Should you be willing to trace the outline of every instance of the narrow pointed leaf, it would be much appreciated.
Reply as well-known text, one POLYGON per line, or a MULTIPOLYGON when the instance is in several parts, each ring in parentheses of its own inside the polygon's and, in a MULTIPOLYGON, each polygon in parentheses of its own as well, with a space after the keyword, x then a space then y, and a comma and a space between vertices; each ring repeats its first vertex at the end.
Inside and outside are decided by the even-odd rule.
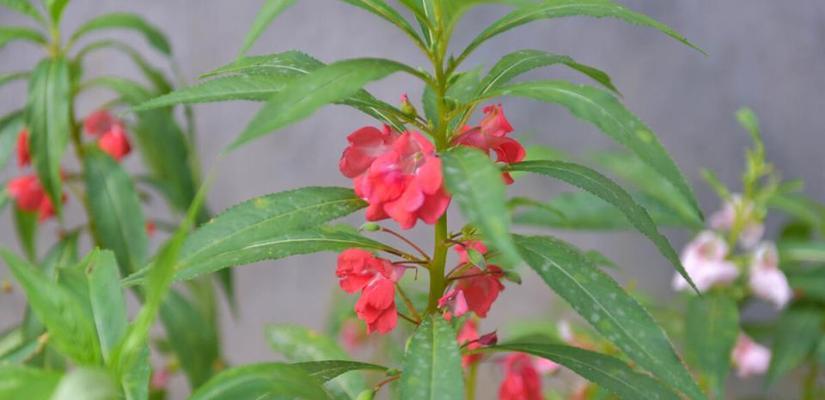
POLYGON ((12 156, 15 152, 18 136, 24 125, 23 113, 19 112, 15 112, 0 119, 0 170, 4 169, 8 162, 11 160, 12 156))
POLYGON ((216 329, 192 301, 184 296, 176 290, 171 290, 160 308, 159 315, 168 339, 192 388, 196 388, 203 384, 211 378, 215 372, 214 368, 220 359, 218 336, 216 329))
POLYGON ((688 363, 703 375, 714 398, 724 398, 724 390, 726 379, 730 370, 731 354, 739 334, 739 310, 734 300, 718 293, 711 293, 701 297, 693 295, 689 300, 685 322, 685 353, 688 363))
POLYGON ((44 0, 45 5, 52 22, 56 25, 60 22, 63 12, 69 1, 70 0, 44 0))
POLYGON ((323 389, 319 380, 313 377, 299 366, 279 363, 270 363, 266 364, 252 364, 234 368, 223 371, 193 393, 189 400, 224 400, 247 399, 288 399, 325 400, 330 398, 323 389))
POLYGON ((570 162, 546 160, 538 160, 511 164, 509 169, 514 171, 531 172, 556 178, 587 191, 595 195, 619 209, 636 229, 650 239, 675 268, 688 282, 693 283, 681 263, 679 257, 665 236, 659 233, 655 223, 645 209, 638 204, 624 189, 606 177, 587 167, 570 162))
POLYGON ((510 218, 507 209, 505 194, 506 189, 499 170, 487 156, 481 152, 474 149, 458 147, 442 155, 444 176, 448 190, 459 204, 464 215, 469 222, 477 226, 486 242, 494 248, 500 251, 509 265, 518 264, 520 258, 510 233, 510 218))
POLYGON ((39 22, 46 22, 39 10, 34 6, 33 6, 29 0, 0 0, 0 5, 28 16, 34 19, 39 22))
POLYGON ((416 31, 402 15, 383 0, 342 0, 345 2, 368 11, 391 23, 399 28, 422 47, 426 48, 426 44, 421 39, 416 31))
POLYGON ((239 56, 245 54, 275 18, 287 8, 294 4, 296 0, 265 0, 264 4, 258 12, 256 17, 251 27, 244 40, 244 42, 239 52, 239 56))
POLYGON ((165 36, 159 29, 145 21, 143 18, 135 14, 127 13, 110 13, 99 16, 87 21, 74 32, 70 40, 75 41, 84 36, 90 33, 103 30, 118 29, 133 31, 142 35, 151 46, 165 55, 171 55, 171 46, 165 36))
POLYGON ((456 331, 438 314, 426 317, 418 327, 410 340, 403 363, 403 371, 400 381, 400 400, 441 400, 464 399, 463 371, 461 365, 461 357, 456 339, 456 331))
POLYGON ((588 86, 572 84, 566 81, 551 81, 526 82, 508 85, 488 93, 488 97, 509 96, 526 97, 545 102, 556 103, 566 108, 575 116, 595 125, 612 139, 632 152, 671 183, 691 206, 697 216, 701 219, 702 214, 691 189, 681 172, 653 132, 641 121, 629 111, 610 93, 588 86))
POLYGON ((109 362, 111 358, 111 353, 126 332, 128 325, 127 313, 125 301, 119 278, 118 267, 114 254, 110 251, 98 251, 92 256, 89 266, 85 271, 89 284, 89 296, 98 337, 104 361, 109 362))
POLYGON ((516 241, 526 262, 553 290, 573 307, 575 311, 587 321, 608 340, 616 345, 633 361, 671 387, 680 391, 692 399, 705 399, 703 394, 675 352, 668 338, 649 313, 611 278, 594 265, 590 259, 574 247, 557 239, 546 237, 531 237, 517 236, 516 241))
POLYGON ((13 216, 16 234, 24 253, 29 260, 36 260, 37 256, 37 237, 39 224, 38 223, 38 217, 37 213, 23 211, 16 204, 13 208, 13 216))
POLYGON ((552 361, 564 366, 588 380, 599 385, 608 390, 623 400, 677 400, 681 398, 660 382, 648 375, 635 371, 623 361, 613 357, 583 349, 564 345, 525 343, 510 343, 493 347, 488 351, 510 351, 526 353, 552 361))
POLYGON ((165 93, 172 90, 171 84, 163 72, 149 63, 143 55, 131 46, 123 42, 115 40, 101 40, 89 44, 79 51, 76 60, 84 60, 87 55, 95 51, 103 49, 111 49, 119 51, 131 59, 133 63, 137 66, 158 92, 165 93))
POLYGON ((43 34, 36 30, 27 27, 11 26, 0 26, 0 50, 9 43, 16 41, 24 41, 36 44, 45 45, 47 41, 43 34))
POLYGON ((312 376, 322 382, 326 382, 338 378, 343 374, 352 371, 363 370, 382 371, 386 371, 388 368, 378 365, 353 361, 339 360, 324 360, 320 361, 312 361, 293 363, 292 365, 301 367, 312 376))

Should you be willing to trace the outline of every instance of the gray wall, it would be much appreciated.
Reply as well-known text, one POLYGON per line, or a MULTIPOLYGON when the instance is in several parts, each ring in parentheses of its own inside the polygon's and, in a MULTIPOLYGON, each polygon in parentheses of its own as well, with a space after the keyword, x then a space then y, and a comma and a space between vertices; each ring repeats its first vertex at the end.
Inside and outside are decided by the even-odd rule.
MULTIPOLYGON (((627 5, 671 25, 709 53, 706 57, 649 29, 630 26, 612 20, 570 19, 539 23, 504 34, 480 48, 467 65, 491 63, 506 52, 527 47, 568 54, 610 72, 628 107, 650 125, 694 184, 701 203, 708 212, 717 206, 713 193, 699 180, 699 168, 715 169, 725 183, 736 184, 748 139, 732 116, 740 105, 752 106, 761 118, 769 156, 788 178, 805 178, 808 194, 825 200, 825 171, 823 161, 825 94, 825 3, 821 0, 700 0, 688 1, 624 0, 627 5)), ((307 120, 245 147, 218 162, 216 154, 236 136, 259 106, 240 102, 197 107, 198 142, 205 170, 219 164, 220 171, 208 201, 217 210, 257 195, 308 185, 349 185, 337 171, 337 161, 349 131, 372 122, 348 108, 328 107, 307 120)), ((236 270, 241 315, 224 320, 226 352, 232 364, 271 359, 261 328, 269 322, 293 322, 321 328, 334 284, 334 254, 325 254, 243 267, 236 270)), ((65 27, 72 28, 87 18, 107 11, 126 10, 138 12, 167 32, 187 80, 233 59, 261 2, 253 1, 214 1, 174 0, 114 1, 75 0, 68 8, 65 27)), ((393 27, 360 10, 336 1, 305 0, 286 12, 263 36, 251 53, 269 53, 299 48, 325 61, 358 56, 382 56, 426 67, 425 59, 393 27)), ((595 129, 572 118, 560 108, 532 102, 507 100, 504 106, 513 125, 534 143, 546 143, 579 153, 611 146, 595 129)), ((622 266, 621 279, 634 282, 654 296, 669 296, 670 267, 648 242, 630 233, 602 235, 567 235, 583 247, 600 249, 622 266)), ((484 327, 524 317, 541 317, 562 306, 533 276, 528 275, 523 287, 508 287, 484 327)), ((478 9, 468 15, 456 31, 455 43, 464 44, 501 11, 493 6, 478 9)), ((411 79, 399 76, 369 86, 374 94, 394 102, 403 91, 417 98, 421 88, 411 79)), ((1 52, 0 72, 27 68, 40 56, 28 46, 14 44, 1 52)), ((134 67, 117 55, 100 53, 87 68, 91 74, 125 73, 137 77, 134 67)), ((0 297, 0 328, 14 323, 24 303, 19 292, 0 297)), ((566 188, 543 180, 515 186, 516 191, 541 199, 566 188)), ((0 113, 20 106, 26 97, 23 84, 2 89, 0 113)), ((0 241, 7 246, 16 246, 7 212, 0 220, 0 241)), ((96 91, 83 99, 80 106, 83 113, 111 96, 96 91)), ((20 24, 22 19, 0 10, 0 24, 20 24)), ((557 69, 531 74, 535 76, 572 76, 557 69)), ((678 247, 688 238, 679 232, 670 235, 678 247)), ((136 159, 128 164, 139 169, 136 159)), ((46 231, 57 229, 51 222, 46 231)), ((415 232, 423 240, 426 232, 415 232)))

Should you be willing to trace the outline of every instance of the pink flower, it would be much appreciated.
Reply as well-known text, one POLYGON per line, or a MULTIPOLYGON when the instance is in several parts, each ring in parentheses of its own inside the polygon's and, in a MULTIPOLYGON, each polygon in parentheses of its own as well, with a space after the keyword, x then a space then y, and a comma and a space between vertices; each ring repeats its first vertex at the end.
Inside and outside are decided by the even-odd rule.
MULTIPOLYGON (((453 144, 477 148, 488 154, 495 153, 497 162, 508 164, 522 161, 526 155, 525 149, 517 140, 505 136, 514 130, 503 113, 502 105, 491 105, 483 109, 485 116, 478 127, 468 127, 458 136, 453 140, 453 144)), ((511 184, 514 179, 506 172, 501 175, 507 184, 511 184)))
POLYGON ((725 203, 722 209, 714 213, 710 217, 710 225, 713 229, 727 231, 733 228, 739 218, 743 225, 739 234, 739 244, 743 247, 747 249, 751 248, 757 244, 764 233, 764 225, 757 220, 753 204, 744 200, 739 194, 734 194, 729 201, 725 203))
POLYGON ((153 390, 158 391, 163 390, 167 387, 170 377, 169 371, 165 368, 153 371, 151 377, 150 382, 150 386, 153 390))
POLYGON ((468 249, 472 249, 482 254, 482 255, 487 253, 488 249, 481 241, 473 240, 464 242, 463 244, 457 244, 454 248, 459 256, 459 260, 460 264, 465 264, 470 262, 469 254, 468 253, 468 249))
POLYGON ((343 324, 340 333, 340 340, 349 352, 353 352, 359 348, 366 340, 366 333, 363 327, 353 319, 347 319, 343 324))
POLYGON ((744 334, 740 334, 732 353, 733 362, 737 369, 737 376, 741 378, 746 378, 755 375, 765 374, 769 366, 771 357, 771 353, 769 349, 755 342, 744 334))
POLYGON ((444 318, 449 321, 454 317, 459 317, 465 314, 468 310, 468 305, 462 290, 452 289, 438 300, 438 304, 439 308, 449 308, 444 314, 444 318))
MULTIPOLYGON (((480 348, 482 344, 478 342, 479 338, 477 322, 472 319, 468 319, 461 328, 457 336, 457 341, 460 346, 466 346, 467 349, 472 350, 480 348)), ((478 362, 481 358, 481 354, 474 354, 472 355, 466 355, 462 356, 462 366, 465 368, 474 363, 478 362)))
POLYGON ((20 131, 18 135, 17 148, 16 147, 17 152, 18 166, 23 167, 28 165, 31 163, 31 159, 29 139, 29 135, 28 130, 24 128, 20 131))
MULTIPOLYGON (((426 138, 416 132, 405 132, 392 142, 391 149, 379 156, 373 161, 366 172, 354 178, 355 193, 369 203, 366 213, 367 220, 374 221, 392 217, 404 229, 413 228, 419 218, 429 224, 434 224, 447 209, 450 199, 444 188, 440 159, 436 156, 434 147, 426 138)), ((359 169, 353 167, 353 172, 359 169)))
POLYGON ((94 112, 87 116, 84 122, 84 129, 88 135, 97 136, 107 133, 115 127, 123 128, 121 121, 110 114, 107 110, 103 109, 94 112))
MULTIPOLYGON (((712 231, 703 231, 691 242, 687 245, 682 254, 681 261, 687 273, 691 278, 700 292, 704 292, 717 284, 723 284, 730 283, 738 277, 739 273, 738 269, 734 263, 727 260, 728 246, 722 238, 712 231)), ((688 282, 679 274, 675 274, 672 285, 675 290, 685 290, 689 288, 688 282)))
POLYGON ((157 231, 157 227, 155 222, 151 220, 147 220, 145 223, 145 230, 148 237, 153 237, 157 231))
POLYGON ((25 175, 8 181, 7 189, 10 196, 16 201, 17 207, 26 212, 38 212, 40 222, 54 216, 54 208, 51 200, 35 175, 25 175))
POLYGON ((124 157, 129 154, 131 150, 131 146, 128 138, 124 131, 122 126, 118 125, 114 125, 110 130, 102 134, 98 140, 98 145, 100 149, 111 156, 115 160, 119 161, 124 157))
POLYGON ((479 268, 474 266, 467 269, 458 277, 454 289, 462 292, 466 301, 468 310, 473 312, 481 318, 485 318, 491 306, 497 298, 500 292, 504 290, 504 286, 500 281, 503 276, 502 270, 498 267, 494 265, 488 265, 486 270, 483 271, 479 268))
POLYGON ((750 268, 749 285, 754 295, 772 303, 779 309, 783 308, 792 298, 793 294, 786 277, 782 271, 778 268, 778 253, 776 247, 771 243, 762 243, 755 250, 750 268))
POLYGON ((392 271, 392 264, 387 260, 379 258, 367 251, 362 249, 348 249, 339 254, 336 273, 339 279, 340 286, 346 293, 354 293, 363 290, 368 284, 377 279, 384 278, 390 278, 392 271))
POLYGON ((394 281, 387 279, 382 279, 380 278, 365 287, 355 306, 356 315, 367 324, 367 333, 378 332, 383 334, 392 331, 396 325, 397 321, 397 310, 394 299, 395 293, 394 281))
POLYGON ((349 178, 354 178, 366 172, 376 158, 390 151, 392 144, 399 135, 391 130, 390 126, 384 125, 383 130, 372 127, 363 127, 350 134, 347 139, 350 144, 344 151, 339 162, 339 169, 343 175, 349 178))
POLYGON ((498 395, 499 400, 542 400, 543 398, 540 374, 530 356, 523 353, 511 353, 504 360, 505 377, 500 385, 498 395))

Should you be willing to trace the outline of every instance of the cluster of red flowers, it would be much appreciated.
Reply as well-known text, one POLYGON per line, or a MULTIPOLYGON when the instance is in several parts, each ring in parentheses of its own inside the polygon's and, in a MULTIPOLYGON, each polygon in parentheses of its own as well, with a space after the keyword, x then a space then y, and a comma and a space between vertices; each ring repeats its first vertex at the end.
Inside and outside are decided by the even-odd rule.
POLYGON ((360 291, 361 295, 355 306, 356 315, 367 324, 367 332, 389 333, 396 325, 398 316, 395 301, 395 282, 400 278, 401 272, 397 272, 395 267, 388 260, 376 257, 370 252, 360 249, 349 249, 339 254, 336 274, 341 288, 348 293, 355 293, 360 291))
POLYGON ((97 138, 97 144, 100 149, 116 160, 120 161, 124 157, 130 153, 131 147, 123 122, 113 116, 106 110, 98 110, 89 115, 84 121, 84 129, 86 133, 97 138))

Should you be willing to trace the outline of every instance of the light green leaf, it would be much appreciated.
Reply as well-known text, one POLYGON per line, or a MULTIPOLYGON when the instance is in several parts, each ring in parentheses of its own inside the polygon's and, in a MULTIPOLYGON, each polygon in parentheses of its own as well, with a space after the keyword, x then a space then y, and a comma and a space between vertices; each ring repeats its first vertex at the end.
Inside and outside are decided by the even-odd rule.
POLYGON ((146 110, 159 107, 166 107, 181 104, 190 104, 237 100, 265 101, 283 88, 292 77, 273 74, 269 75, 257 74, 255 75, 236 75, 224 76, 210 79, 189 87, 177 90, 173 92, 153 99, 140 105, 136 110, 146 110))
POLYGON ((573 163, 561 161, 544 160, 540 161, 526 161, 509 165, 510 170, 536 173, 556 178, 587 191, 618 208, 636 228, 654 243, 659 250, 671 263, 680 274, 693 286, 693 283, 681 263, 679 257, 666 238, 658 230, 654 222, 645 209, 635 202, 633 198, 617 184, 592 169, 573 163))
POLYGON ((780 258, 782 261, 793 262, 808 262, 821 263, 825 262, 825 242, 811 241, 797 241, 785 240, 779 243, 780 258))
POLYGON ((464 386, 463 371, 461 365, 461 357, 454 329, 439 315, 430 315, 421 322, 410 340, 403 363, 403 371, 400 381, 400 399, 405 400, 441 400, 464 399, 464 386))
POLYGON ((244 42, 239 52, 239 57, 246 53, 249 49, 276 17, 287 8, 295 3, 295 0, 265 0, 264 4, 258 12, 252 25, 244 40, 244 42))
MULTIPOLYGON (((270 345, 275 351, 283 355, 289 362, 305 361, 348 360, 349 356, 334 340, 323 334, 302 326, 282 324, 284 325, 270 325, 266 327, 265 334, 270 345)), ((354 374, 347 374, 338 377, 331 381, 328 387, 335 393, 341 393, 347 398, 354 398, 367 387, 362 375, 354 374)), ((331 370, 329 364, 324 372, 331 370)), ((315 376, 314 371, 306 371, 315 376)))
POLYGON ((60 22, 63 12, 65 8, 69 2, 69 0, 44 0, 45 5, 50 17, 52 22, 56 25, 60 22))
POLYGON ((780 317, 777 326, 782 328, 777 329, 771 351, 771 359, 767 377, 768 383, 774 383, 780 377, 788 373, 802 364, 811 355, 823 334, 823 325, 825 317, 821 309, 815 306, 801 305, 789 307, 780 317))
POLYGON ((42 185, 48 194, 58 215, 61 214, 62 202, 61 161, 67 146, 71 128, 71 110, 72 98, 69 65, 64 58, 42 60, 34 69, 29 85, 29 96, 27 104, 27 124, 30 134, 30 145, 32 156, 32 162, 42 185))
POLYGON ((114 159, 101 151, 90 149, 85 153, 84 166, 86 190, 97 243, 101 246, 114 251, 122 274, 127 274, 140 268, 145 264, 148 250, 148 241, 145 228, 145 222, 140 201, 131 178, 114 159))
POLYGON ((739 312, 735 301, 729 297, 718 293, 711 293, 701 297, 692 295, 688 302, 688 306, 685 321, 685 352, 688 363, 702 374, 714 398, 724 399, 725 383, 730 370, 731 354, 739 334, 739 312))
POLYGON ((9 400, 17 399, 36 400, 48 400, 56 387, 61 378, 60 372, 38 369, 20 365, 5 364, 0 366, 0 399, 9 400))
POLYGON ((123 29, 133 31, 142 35, 152 47, 166 55, 171 55, 171 47, 166 37, 159 29, 145 21, 142 17, 131 13, 111 13, 98 16, 87 21, 76 30, 71 37, 70 42, 74 42, 84 36, 90 33, 102 30, 117 29, 123 29))
POLYGON ((661 400, 670 399, 677 400, 681 398, 660 382, 645 374, 636 371, 619 359, 606 355, 570 346, 550 344, 524 343, 508 343, 486 349, 488 351, 512 351, 526 353, 553 361, 566 367, 588 380, 603 387, 622 399, 629 400, 661 400))
POLYGON ((111 251, 102 251, 96 250, 91 257, 90 264, 85 271, 89 284, 89 296, 98 337, 104 361, 109 362, 111 353, 126 332, 128 324, 126 305, 119 278, 117 264, 114 255, 111 251))
POLYGON ((167 339, 174 350, 192 388, 196 388, 208 381, 214 375, 214 367, 220 359, 218 337, 215 326, 203 314, 194 303, 175 290, 171 290, 160 309, 160 318, 164 326, 167 339))
POLYGON ((34 266, 19 258, 8 250, 0 249, 0 255, 25 292, 28 301, 37 317, 46 327, 49 334, 49 342, 63 354, 82 365, 97 365, 101 359, 101 353, 93 319, 86 307, 75 296, 71 291, 51 280, 34 266))
POLYGON ((548 80, 512 84, 488 93, 488 97, 509 96, 526 97, 546 102, 558 103, 568 109, 572 114, 581 119, 592 123, 616 142, 626 147, 671 183, 691 206, 700 218, 702 214, 691 189, 681 172, 652 131, 630 112, 610 93, 589 86, 577 85, 563 81, 548 80))
POLYGON ((558 294, 573 307, 575 311, 587 321, 608 340, 616 345, 633 361, 668 385, 680 391, 692 399, 705 399, 703 394, 675 352, 668 338, 647 311, 628 294, 610 277, 604 273, 576 248, 560 240, 547 237, 529 237, 517 236, 516 241, 527 264, 558 294))
POLYGON ((487 155, 475 149, 459 147, 441 155, 444 165, 444 178, 449 191, 458 202, 465 217, 480 229, 482 236, 489 245, 501 252, 507 265, 515 265, 519 263, 520 258, 510 233, 510 219, 506 204, 505 193, 506 189, 499 170, 487 155))
POLYGON ((593 67, 578 63, 570 57, 538 50, 528 50, 515 51, 501 58, 490 70, 481 83, 477 95, 481 96, 500 87, 520 75, 537 68, 561 64, 579 72, 591 78, 613 92, 618 92, 608 75, 604 72, 593 67))
POLYGON ((65 375, 58 385, 50 400, 110 400, 119 398, 121 394, 112 378, 105 370, 96 369, 81 368, 72 371, 65 375))
POLYGON ((47 41, 43 34, 36 30, 30 28, 17 26, 0 26, 0 50, 9 43, 15 41, 25 41, 41 45, 46 45, 47 41))
POLYGON ((301 367, 313 377, 323 382, 327 382, 337 378, 345 373, 358 370, 363 370, 386 371, 387 367, 372 364, 353 361, 337 360, 323 360, 321 361, 311 361, 294 363, 290 365, 301 367))
POLYGON ((458 59, 463 59, 484 42, 493 37, 517 27, 541 19, 549 19, 572 16, 586 16, 598 18, 607 17, 617 18, 629 23, 654 28, 686 45, 691 47, 703 53, 703 51, 688 41, 682 36, 667 26, 649 17, 632 11, 611 0, 544 0, 520 7, 509 13, 489 26, 477 36, 472 41, 462 52, 458 59))
POLYGON ((320 68, 308 74, 295 79, 286 84, 281 91, 275 93, 253 119, 244 131, 230 146, 230 151, 258 137, 304 119, 326 104, 344 100, 354 95, 369 82, 381 79, 395 72, 406 71, 416 75, 416 70, 403 64, 385 59, 368 58, 339 61, 320 68))
POLYGON ((323 389, 319 380, 312 377, 302 367, 281 363, 270 363, 266 364, 252 364, 226 370, 217 375, 204 385, 199 388, 190 398, 190 400, 225 400, 248 399, 288 399, 325 400, 330 398, 323 389))
POLYGON ((0 87, 14 81, 26 79, 30 76, 30 72, 26 71, 22 71, 20 72, 14 72, 4 73, 0 74, 0 87))
POLYGON ((33 6, 29 0, 0 0, 0 5, 28 16, 32 18, 41 23, 45 23, 45 20, 39 10, 34 6, 33 6))

